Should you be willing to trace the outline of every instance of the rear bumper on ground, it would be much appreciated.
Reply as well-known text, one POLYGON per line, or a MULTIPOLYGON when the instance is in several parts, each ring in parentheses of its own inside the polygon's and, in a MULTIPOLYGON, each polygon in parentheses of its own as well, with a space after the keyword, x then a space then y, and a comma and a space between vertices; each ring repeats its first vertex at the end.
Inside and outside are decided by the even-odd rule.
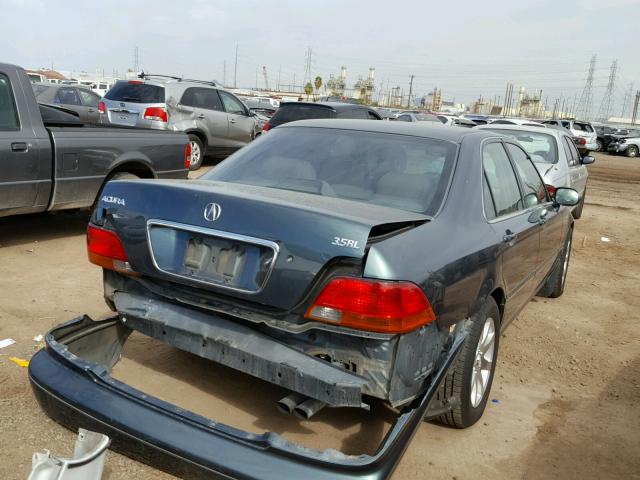
POLYGON ((346 455, 334 450, 318 451, 291 443, 276 433, 253 434, 210 420, 148 395, 112 378, 108 372, 118 360, 130 330, 115 317, 95 322, 85 315, 55 328, 46 337, 46 346, 33 357, 29 366, 29 375, 36 398, 49 416, 71 429, 86 428, 109 435, 112 439, 112 448, 135 459, 186 478, 208 478, 217 477, 250 479, 291 478, 338 479, 357 478, 378 479, 390 476, 425 416, 440 384, 458 353, 464 339, 463 335, 458 336, 436 372, 429 379, 425 392, 402 411, 374 455, 346 455))

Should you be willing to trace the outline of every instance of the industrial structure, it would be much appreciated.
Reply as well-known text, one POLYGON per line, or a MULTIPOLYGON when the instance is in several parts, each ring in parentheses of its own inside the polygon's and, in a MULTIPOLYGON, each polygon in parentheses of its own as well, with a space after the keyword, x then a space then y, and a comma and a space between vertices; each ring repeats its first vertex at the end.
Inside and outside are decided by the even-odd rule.
POLYGON ((364 103, 371 103, 375 86, 375 68, 370 66, 368 77, 366 78, 359 77, 358 81, 355 83, 352 97, 357 100, 359 100, 364 103))
POLYGON ((342 65, 340 75, 337 77, 331 75, 325 86, 327 96, 336 96, 340 97, 344 96, 346 86, 347 68, 342 65))

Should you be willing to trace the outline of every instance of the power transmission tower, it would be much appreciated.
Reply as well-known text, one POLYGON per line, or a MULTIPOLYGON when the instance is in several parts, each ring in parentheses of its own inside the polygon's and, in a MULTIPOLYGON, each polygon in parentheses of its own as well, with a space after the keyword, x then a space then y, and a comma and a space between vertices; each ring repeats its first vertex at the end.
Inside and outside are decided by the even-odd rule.
POLYGON ((411 107, 410 106, 410 104, 412 92, 412 84, 413 86, 414 75, 411 75, 410 77, 409 94, 408 93, 407 108, 411 107))
POLYGON ((631 124, 635 126, 637 117, 639 104, 640 102, 640 90, 636 92, 635 99, 632 116, 631 123, 631 124))
POLYGON ((613 103, 613 96, 614 92, 616 75, 617 67, 617 60, 614 60, 611 66, 609 78, 607 86, 597 114, 595 118, 606 122, 609 118, 612 109, 613 103))
POLYGON ((597 56, 593 55, 590 61, 590 65, 586 82, 579 101, 576 118, 579 116, 585 120, 590 120, 593 100, 593 79, 597 56))
POLYGON ((264 66, 262 67, 263 75, 265 83, 266 90, 269 90, 269 87, 268 78, 266 66, 264 66))
POLYGON ((234 88, 237 88, 237 74, 238 54, 238 44, 236 44, 235 57, 234 76, 234 88))
POLYGON ((311 81, 311 72, 312 54, 312 50, 310 46, 306 51, 305 54, 305 66, 304 73, 303 86, 307 84, 307 83, 311 81))
POLYGON ((134 49, 134 73, 138 73, 139 69, 139 49, 137 45, 134 49))
POLYGON ((633 90, 634 84, 633 82, 630 82, 626 91, 625 91, 620 117, 623 118, 625 117, 627 106, 631 99, 633 94, 633 90))

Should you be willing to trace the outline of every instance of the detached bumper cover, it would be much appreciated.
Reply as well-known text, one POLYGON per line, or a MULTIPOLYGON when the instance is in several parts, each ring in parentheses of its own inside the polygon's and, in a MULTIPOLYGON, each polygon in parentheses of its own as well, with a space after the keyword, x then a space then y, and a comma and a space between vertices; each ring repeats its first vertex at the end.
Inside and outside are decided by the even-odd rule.
POLYGON ((345 455, 335 450, 315 450, 291 443, 276 433, 253 434, 210 420, 148 395, 112 378, 108 372, 118 360, 124 344, 130 332, 116 317, 95 322, 85 315, 55 328, 46 337, 46 346, 30 360, 29 375, 36 398, 47 414, 69 428, 86 428, 109 435, 114 450, 153 466, 187 478, 209 478, 278 479, 283 477, 301 479, 387 478, 394 470, 416 430, 421 424, 440 384, 458 353, 464 339, 462 335, 458 336, 435 374, 431 376, 426 391, 401 413, 374 455, 345 455))

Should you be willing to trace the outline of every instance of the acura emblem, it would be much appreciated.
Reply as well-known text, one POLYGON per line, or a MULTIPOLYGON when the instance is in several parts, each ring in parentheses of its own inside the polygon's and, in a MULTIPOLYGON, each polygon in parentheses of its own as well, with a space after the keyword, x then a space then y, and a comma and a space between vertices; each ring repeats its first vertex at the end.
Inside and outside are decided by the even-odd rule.
POLYGON ((216 220, 220 217, 221 213, 221 206, 216 203, 210 203, 205 206, 204 212, 204 218, 208 221, 212 222, 216 220))

